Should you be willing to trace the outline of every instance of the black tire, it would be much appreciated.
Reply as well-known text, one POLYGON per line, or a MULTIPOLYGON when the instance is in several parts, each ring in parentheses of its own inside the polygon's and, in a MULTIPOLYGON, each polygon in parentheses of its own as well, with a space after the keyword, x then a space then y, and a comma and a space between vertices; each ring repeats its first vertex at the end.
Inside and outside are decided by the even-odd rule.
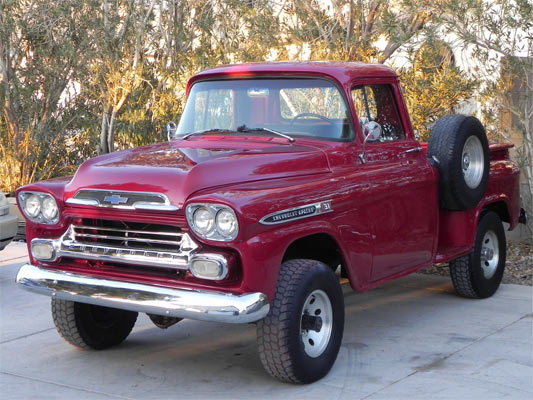
POLYGON ((137 312, 115 309, 53 298, 51 304, 53 320, 57 330, 62 337, 69 343, 79 348, 100 350, 117 345, 124 341, 134 327, 138 314, 137 312))
MULTIPOLYGON (((311 383, 325 376, 334 364, 340 347, 344 326, 344 298, 338 279, 328 266, 317 261, 298 259, 284 262, 281 266, 275 295, 268 315, 257 324, 257 336, 260 358, 264 367, 271 376, 285 382, 296 383, 311 383), (330 301, 331 309, 324 305, 324 312, 320 313, 320 305, 313 314, 324 316, 324 324, 314 325, 314 329, 302 329, 304 323, 302 313, 305 307, 314 302, 315 296, 319 296, 316 304, 323 304, 325 296, 330 301), (320 343, 313 343, 309 335, 311 330, 324 339, 320 343), (307 338, 308 342, 304 346, 303 338, 307 338), (318 352, 312 357, 308 352, 318 352), (332 329, 327 328, 329 320, 332 329)), ((311 318, 311 322, 318 322, 322 318, 311 318)))
POLYGON ((439 193, 441 207, 448 210, 464 210, 472 208, 482 199, 488 183, 489 167, 489 151, 488 142, 484 127, 476 117, 461 115, 450 115, 439 119, 432 129, 427 150, 428 159, 439 169, 439 193), (482 149, 483 155, 482 165, 484 169, 480 175, 479 180, 471 178, 469 187, 462 168, 470 163, 466 161, 463 164, 463 150, 467 141, 471 136, 477 138, 482 149))
POLYGON ((476 231, 474 247, 473 251, 469 254, 452 261, 450 264, 450 273, 455 290, 460 296, 468 298, 486 298, 492 296, 497 290, 501 282, 504 272, 506 257, 506 240, 503 226, 499 216, 494 212, 490 211, 481 215, 476 231), (486 246, 493 246, 498 252, 494 251, 491 259, 487 261, 486 246), (497 253, 497 260, 495 256, 497 253))

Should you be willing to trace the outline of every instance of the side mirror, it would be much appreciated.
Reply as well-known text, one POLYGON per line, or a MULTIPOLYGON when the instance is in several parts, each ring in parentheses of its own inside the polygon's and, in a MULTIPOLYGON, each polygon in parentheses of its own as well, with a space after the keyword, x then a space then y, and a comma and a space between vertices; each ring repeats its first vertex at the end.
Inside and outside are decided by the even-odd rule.
POLYGON ((377 122, 373 121, 369 121, 364 123, 362 127, 364 138, 362 149, 362 152, 358 156, 362 164, 364 164, 367 162, 365 148, 367 141, 378 141, 382 133, 382 128, 377 122))
POLYGON ((171 121, 172 122, 168 122, 166 126, 167 138, 169 141, 173 138, 174 138, 176 133, 177 127, 176 123, 171 121))
POLYGON ((364 124, 363 126, 364 144, 368 141, 377 141, 381 137, 382 131, 381 125, 374 121, 371 121, 364 124))

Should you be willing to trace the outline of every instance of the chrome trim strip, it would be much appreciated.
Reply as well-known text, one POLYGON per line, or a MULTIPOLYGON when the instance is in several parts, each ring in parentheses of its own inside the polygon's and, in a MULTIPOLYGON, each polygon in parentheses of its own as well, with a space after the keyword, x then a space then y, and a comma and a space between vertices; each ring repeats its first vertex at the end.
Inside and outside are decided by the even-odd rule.
POLYGON ((179 207, 172 205, 163 205, 155 203, 149 203, 137 202, 133 204, 133 209, 138 210, 159 211, 178 211, 179 207))
POLYGON ((72 205, 93 206, 105 208, 112 208, 128 210, 166 211, 178 211, 179 207, 171 204, 167 196, 163 193, 151 192, 140 192, 119 190, 103 189, 89 189, 83 188, 78 190, 74 196, 66 200, 65 203, 72 205), (158 197, 162 199, 164 203, 138 202, 131 205, 109 204, 103 204, 97 199, 76 198, 76 197, 80 191, 89 192, 98 192, 121 193, 133 195, 146 195, 158 197))
POLYGON ((332 200, 328 200, 319 202, 282 210, 269 214, 260 219, 259 223, 266 225, 272 225, 289 222, 322 214, 333 212, 333 210, 331 206, 332 200))
POLYGON ((262 293, 256 292, 238 295, 216 292, 169 288, 93 277, 57 270, 44 269, 30 264, 25 264, 19 270, 15 282, 28 291, 61 299, 164 316, 230 323, 247 323, 257 321, 265 317, 268 313, 270 307, 267 297, 262 293))
POLYGON ((99 204, 100 204, 98 200, 84 199, 83 199, 70 198, 65 201, 66 204, 74 205, 91 206, 99 206, 99 204))
POLYGON ((424 149, 421 147, 417 147, 413 148, 403 151, 403 153, 413 153, 420 152, 424 149))

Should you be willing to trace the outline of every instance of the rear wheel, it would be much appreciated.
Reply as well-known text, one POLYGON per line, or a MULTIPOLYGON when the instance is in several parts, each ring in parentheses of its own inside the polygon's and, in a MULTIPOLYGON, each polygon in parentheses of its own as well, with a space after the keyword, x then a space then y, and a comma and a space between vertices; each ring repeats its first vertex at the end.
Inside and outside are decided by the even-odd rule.
POLYGON ((485 212, 480 218, 476 232, 475 242, 473 252, 455 260, 450 263, 450 272, 453 284, 457 293, 463 297, 472 298, 486 298, 492 296, 498 288, 501 282, 504 271, 506 256, 506 242, 504 230, 502 223, 498 215, 493 212, 485 212))
POLYGON ((268 373, 281 381, 295 383, 311 383, 323 377, 328 373, 336 359, 342 339, 344 324, 344 299, 338 279, 328 266, 317 261, 300 259, 284 262, 281 266, 276 291, 269 314, 257 324, 257 335, 260 357, 263 364, 268 373))
POLYGON ((137 312, 128 311, 53 298, 51 304, 53 320, 57 330, 64 339, 71 344, 80 348, 101 350, 116 345, 124 341, 134 327, 138 314, 137 312))

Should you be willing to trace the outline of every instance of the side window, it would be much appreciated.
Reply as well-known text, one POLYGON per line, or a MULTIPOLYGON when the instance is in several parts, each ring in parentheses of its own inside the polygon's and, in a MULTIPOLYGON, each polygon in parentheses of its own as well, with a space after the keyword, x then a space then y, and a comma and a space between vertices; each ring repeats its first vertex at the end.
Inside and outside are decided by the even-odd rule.
POLYGON ((390 85, 364 85, 352 89, 352 97, 356 112, 359 118, 359 123, 362 131, 363 125, 368 122, 373 121, 377 122, 382 128, 382 133, 378 141, 385 142, 404 139, 405 135, 393 93, 390 85))

